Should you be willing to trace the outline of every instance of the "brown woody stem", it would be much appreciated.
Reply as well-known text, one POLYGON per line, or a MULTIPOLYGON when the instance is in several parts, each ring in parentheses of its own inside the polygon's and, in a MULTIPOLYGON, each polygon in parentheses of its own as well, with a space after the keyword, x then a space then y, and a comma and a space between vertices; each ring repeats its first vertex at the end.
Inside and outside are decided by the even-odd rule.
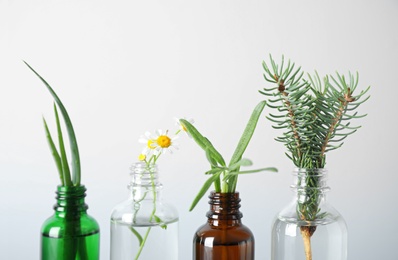
POLYGON ((304 244, 304 248, 306 257, 306 260, 312 260, 312 254, 311 241, 311 237, 315 231, 316 230, 316 226, 301 226, 300 229, 304 244))
POLYGON ((321 161, 324 155, 331 136, 341 119, 343 115, 344 111, 349 103, 354 101, 355 99, 356 98, 352 97, 350 88, 348 88, 347 93, 341 98, 340 99, 341 105, 336 113, 336 114, 329 128, 328 134, 326 137, 322 146, 320 159, 321 161))
POLYGON ((275 75, 274 74, 274 78, 277 82, 278 80, 278 91, 280 92, 284 99, 285 100, 285 104, 288 110, 288 114, 290 118, 294 137, 295 137, 297 146, 297 152, 299 157, 301 157, 301 144, 300 137, 297 131, 297 125, 294 119, 295 114, 294 113, 290 102, 287 97, 288 97, 288 93, 285 90, 286 88, 284 84, 284 79, 280 79, 275 75))

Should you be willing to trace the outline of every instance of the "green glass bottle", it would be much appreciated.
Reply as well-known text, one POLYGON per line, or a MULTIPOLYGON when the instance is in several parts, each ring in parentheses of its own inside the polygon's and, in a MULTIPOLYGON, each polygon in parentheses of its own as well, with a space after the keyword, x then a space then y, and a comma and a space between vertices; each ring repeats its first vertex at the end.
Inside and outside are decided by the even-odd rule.
POLYGON ((42 226, 41 249, 41 260, 99 260, 99 226, 96 220, 87 214, 88 207, 84 200, 86 188, 83 186, 58 186, 56 194, 57 204, 54 205, 55 214, 47 219, 42 226))

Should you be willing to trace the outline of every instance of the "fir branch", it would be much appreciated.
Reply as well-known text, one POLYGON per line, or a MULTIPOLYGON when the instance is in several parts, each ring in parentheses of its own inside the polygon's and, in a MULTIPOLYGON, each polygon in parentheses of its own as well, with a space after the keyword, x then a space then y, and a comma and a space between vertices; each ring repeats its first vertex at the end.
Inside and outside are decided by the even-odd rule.
POLYGON ((288 60, 286 67, 283 56, 279 66, 270 55, 270 66, 263 61, 264 77, 267 81, 276 84, 271 88, 265 88, 259 92, 268 97, 267 106, 277 111, 277 113, 270 113, 267 118, 273 123, 272 128, 285 130, 283 136, 277 137, 276 140, 285 144, 289 152, 289 157, 297 167, 306 168, 323 168, 325 163, 325 154, 329 151, 341 147, 345 138, 356 131, 359 127, 349 126, 350 122, 341 122, 363 117, 365 115, 357 115, 356 109, 370 97, 360 100, 367 92, 368 88, 355 97, 353 93, 358 86, 358 72, 355 76, 349 73, 347 78, 337 73, 335 77, 331 76, 326 76, 322 79, 316 71, 314 76, 308 75, 307 79, 303 78, 301 67, 294 69, 296 65, 288 60), (331 142, 338 144, 331 146, 331 142))
MULTIPOLYGON (((289 61, 284 70, 284 56, 282 58, 280 67, 270 56, 270 66, 263 62, 265 80, 276 85, 271 88, 265 88, 259 92, 268 97, 267 104, 270 108, 276 110, 277 113, 270 113, 267 118, 273 123, 272 127, 276 129, 284 129, 283 135, 276 138, 277 141, 284 143, 288 151, 286 155, 298 168, 304 168, 306 174, 301 181, 305 182, 300 201, 297 202, 297 219, 308 223, 322 219, 326 215, 319 209, 320 199, 318 168, 324 168, 326 161, 326 153, 333 150, 340 148, 347 137, 357 131, 360 126, 350 126, 351 120, 364 117, 355 111, 359 106, 369 99, 369 96, 365 97, 369 87, 355 96, 354 93, 358 85, 358 72, 355 77, 350 72, 347 78, 337 73, 335 77, 326 75, 322 80, 316 71, 314 76, 308 75, 308 79, 304 79, 300 67, 291 74, 295 65, 289 61)), ((312 259, 311 243, 310 239, 316 229, 316 225, 309 224, 300 227, 305 247, 305 251, 307 260, 312 259)))

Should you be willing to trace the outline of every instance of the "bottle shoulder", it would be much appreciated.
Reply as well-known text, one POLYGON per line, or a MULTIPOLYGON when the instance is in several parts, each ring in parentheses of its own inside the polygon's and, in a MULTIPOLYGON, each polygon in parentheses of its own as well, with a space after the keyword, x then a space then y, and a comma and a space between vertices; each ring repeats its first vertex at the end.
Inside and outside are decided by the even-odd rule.
POLYGON ((254 241, 254 236, 250 229, 246 226, 242 224, 231 226, 214 226, 207 223, 203 225, 195 232, 194 239, 195 242, 199 242, 205 240, 210 239, 214 240, 214 244, 223 244, 228 243, 232 244, 237 243, 243 241, 254 241))
POLYGON ((312 221, 299 220, 297 211, 298 207, 298 203, 297 200, 293 200, 277 214, 274 221, 280 221, 290 223, 296 223, 300 225, 310 225, 327 224, 333 222, 343 222, 345 223, 344 219, 340 213, 327 201, 323 201, 319 203, 317 209, 318 211, 316 220, 312 221))
POLYGON ((94 218, 87 214, 82 214, 79 218, 67 219, 65 217, 61 217, 54 214, 46 220, 42 225, 41 231, 44 236, 55 237, 63 237, 67 232, 68 228, 73 227, 78 234, 76 235, 83 235, 81 236, 92 234, 99 233, 99 224, 94 218))
POLYGON ((216 234, 221 234, 226 232, 230 232, 228 234, 232 233, 243 234, 245 233, 249 236, 253 236, 253 235, 250 229, 246 226, 240 222, 241 223, 230 224, 224 223, 226 224, 220 224, 214 225, 208 222, 206 223, 197 229, 196 234, 200 235, 213 234, 218 235, 216 234))
POLYGON ((148 225, 152 224, 156 222, 154 216, 158 217, 163 222, 168 223, 172 223, 178 221, 179 215, 177 209, 172 205, 168 203, 161 200, 155 202, 151 200, 144 200, 139 202, 129 199, 125 201, 116 205, 112 211, 111 216, 111 221, 127 224, 137 224, 148 225))

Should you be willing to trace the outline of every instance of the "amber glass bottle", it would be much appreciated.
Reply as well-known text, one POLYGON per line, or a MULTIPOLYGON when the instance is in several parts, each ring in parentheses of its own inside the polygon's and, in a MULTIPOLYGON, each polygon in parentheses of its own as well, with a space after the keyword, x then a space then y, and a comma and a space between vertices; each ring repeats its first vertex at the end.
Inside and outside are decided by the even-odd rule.
POLYGON ((242 214, 239 210, 240 206, 239 192, 231 193, 221 193, 211 192, 209 197, 210 211, 207 212, 208 221, 195 232, 193 243, 193 260, 254 260, 254 238, 252 232, 241 222, 242 214))

